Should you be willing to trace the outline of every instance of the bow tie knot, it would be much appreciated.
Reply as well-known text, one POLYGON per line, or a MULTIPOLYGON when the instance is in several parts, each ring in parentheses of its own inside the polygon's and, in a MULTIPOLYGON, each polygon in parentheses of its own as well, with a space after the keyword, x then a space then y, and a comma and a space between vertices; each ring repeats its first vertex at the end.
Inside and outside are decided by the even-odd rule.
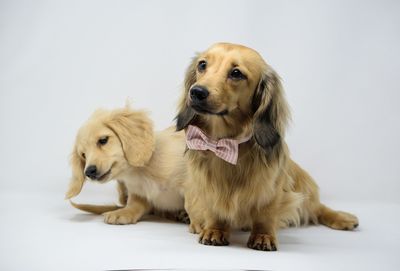
POLYGON ((245 138, 240 140, 230 139, 229 138, 225 139, 214 140, 210 138, 201 130, 195 126, 189 125, 186 132, 186 142, 189 149, 196 150, 208 150, 214 152, 216 156, 232 164, 236 165, 238 157, 238 145, 247 141, 250 140, 251 136, 245 138))

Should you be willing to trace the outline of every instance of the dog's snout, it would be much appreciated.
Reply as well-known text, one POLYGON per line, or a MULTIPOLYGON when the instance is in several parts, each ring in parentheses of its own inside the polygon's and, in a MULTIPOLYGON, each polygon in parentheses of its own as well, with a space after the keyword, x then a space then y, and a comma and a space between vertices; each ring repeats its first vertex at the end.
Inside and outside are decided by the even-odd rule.
POLYGON ((199 86, 195 86, 191 88, 190 93, 191 100, 195 102, 199 102, 205 100, 209 95, 209 93, 207 89, 203 87, 199 86))
POLYGON ((97 167, 94 165, 90 165, 90 167, 89 165, 85 171, 85 175, 90 178, 93 179, 95 179, 97 175, 97 167))

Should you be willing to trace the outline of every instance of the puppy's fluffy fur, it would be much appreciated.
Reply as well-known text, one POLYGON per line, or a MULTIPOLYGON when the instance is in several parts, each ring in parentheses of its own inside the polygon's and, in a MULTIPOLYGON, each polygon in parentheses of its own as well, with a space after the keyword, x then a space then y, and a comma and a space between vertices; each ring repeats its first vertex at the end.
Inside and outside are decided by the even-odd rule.
POLYGON ((97 170, 95 176, 90 176, 94 181, 102 183, 112 180, 117 180, 120 200, 124 207, 114 206, 100 206, 71 203, 77 208, 94 213, 104 213, 106 223, 113 224, 126 224, 135 223, 145 214, 153 210, 174 212, 184 209, 184 204, 182 186, 186 176, 186 163, 183 156, 185 145, 183 132, 175 132, 172 127, 154 135, 152 123, 145 112, 132 110, 128 107, 111 111, 103 110, 97 110, 80 129, 77 135, 71 158, 71 163, 73 175, 66 197, 69 199, 79 194, 86 178, 85 171, 90 166, 96 166, 97 170))
POLYGON ((311 177, 290 158, 287 146, 284 140, 285 132, 289 117, 289 110, 278 75, 262 58, 255 50, 242 46, 220 42, 194 58, 186 73, 184 92, 179 107, 177 119, 177 130, 182 130, 190 124, 198 126, 215 141, 221 138, 242 138, 252 134, 252 140, 239 145, 239 156, 237 165, 232 165, 215 156, 213 152, 188 150, 190 182, 187 186, 185 207, 192 221, 191 232, 200 233, 200 243, 207 245, 227 245, 229 232, 232 227, 251 228, 251 233, 247 243, 248 247, 259 250, 277 250, 276 232, 278 227, 292 224, 297 225, 301 223, 320 223, 334 229, 345 230, 354 229, 358 224, 357 218, 349 213, 334 211, 320 203, 317 186, 311 177), (195 86, 208 90, 208 97, 195 100, 190 90, 195 86))

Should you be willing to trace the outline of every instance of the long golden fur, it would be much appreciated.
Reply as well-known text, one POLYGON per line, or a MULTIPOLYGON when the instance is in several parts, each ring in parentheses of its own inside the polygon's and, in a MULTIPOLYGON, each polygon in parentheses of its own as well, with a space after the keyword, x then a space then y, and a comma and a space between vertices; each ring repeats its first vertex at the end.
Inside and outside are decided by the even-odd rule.
POLYGON ((182 215, 184 209, 183 190, 183 183, 186 179, 186 162, 183 156, 185 141, 183 132, 178 132, 172 127, 161 132, 154 133, 152 123, 145 112, 132 110, 129 107, 110 111, 98 109, 80 129, 77 135, 71 158, 72 178, 65 198, 69 199, 79 194, 86 179, 85 172, 96 182, 103 183, 113 180, 117 180, 120 200, 123 206, 100 206, 71 203, 76 208, 98 214, 104 213, 106 223, 113 224, 128 224, 135 223, 145 214, 153 210, 159 212, 166 211, 182 215), (96 166, 96 172, 91 176, 87 169, 91 166, 96 166))
POLYGON ((200 233, 200 243, 207 245, 227 245, 230 228, 250 228, 251 232, 247 245, 252 249, 272 251, 277 249, 276 231, 279 227, 304 223, 320 223, 332 228, 342 230, 352 230, 358 226, 358 219, 349 213, 334 211, 320 203, 317 186, 311 177, 290 158, 287 146, 284 140, 286 127, 290 117, 288 107, 279 77, 257 52, 244 46, 219 42, 194 58, 187 71, 184 84, 184 92, 180 102, 177 120, 177 130, 185 129, 189 124, 197 126, 213 139, 228 138, 240 139, 252 134, 252 139, 239 145, 239 156, 237 165, 232 165, 217 157, 210 151, 187 150, 189 162, 189 180, 185 194, 185 207, 189 214, 192 223, 190 227, 191 232, 200 233), (194 99, 193 87, 199 87, 208 93, 206 98, 194 99))

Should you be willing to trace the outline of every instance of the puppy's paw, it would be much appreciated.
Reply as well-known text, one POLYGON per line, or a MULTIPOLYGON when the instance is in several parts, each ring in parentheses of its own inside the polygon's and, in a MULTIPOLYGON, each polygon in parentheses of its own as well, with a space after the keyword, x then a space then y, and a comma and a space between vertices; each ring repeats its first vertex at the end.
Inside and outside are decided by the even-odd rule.
POLYGON ((141 215, 131 210, 124 209, 120 209, 120 210, 104 213, 104 222, 108 224, 121 225, 130 224, 134 224, 140 219, 141 215))
POLYGON ((339 230, 353 230, 358 227, 359 223, 357 217, 349 213, 344 212, 340 211, 336 211, 335 218, 333 219, 331 224, 327 225, 328 226, 334 229, 339 230))
POLYGON ((266 234, 258 234, 252 233, 248 241, 247 245, 248 247, 256 250, 269 251, 276 251, 277 249, 277 243, 276 238, 270 235, 266 234))
POLYGON ((191 222, 189 226, 189 232, 195 234, 199 234, 202 230, 202 228, 200 224, 195 222, 191 222))
POLYGON ((199 243, 206 245, 220 246, 224 246, 229 245, 228 238, 228 233, 220 230, 207 229, 203 230, 202 230, 200 234, 199 243))

